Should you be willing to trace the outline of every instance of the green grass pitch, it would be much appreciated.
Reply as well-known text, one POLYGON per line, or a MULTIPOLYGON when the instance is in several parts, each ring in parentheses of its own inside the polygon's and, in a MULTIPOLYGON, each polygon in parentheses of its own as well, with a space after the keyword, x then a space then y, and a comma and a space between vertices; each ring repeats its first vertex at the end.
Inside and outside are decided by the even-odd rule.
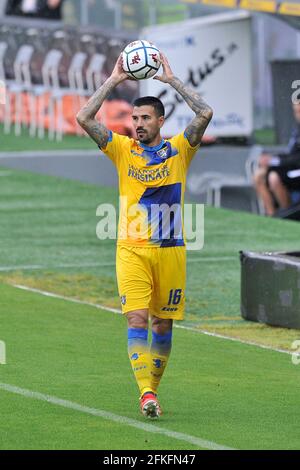
MULTIPOLYGON (((160 398, 165 415, 153 424, 168 431, 169 435, 159 434, 128 425, 128 421, 118 422, 9 392, 0 387, 0 449, 185 449, 206 448, 174 437, 178 433, 236 449, 299 449, 298 426, 300 415, 297 405, 300 368, 292 364, 291 355, 201 334, 197 329, 255 342, 275 348, 290 349, 292 340, 299 339, 299 332, 253 324, 241 320, 239 312, 239 250, 281 250, 297 248, 300 232, 300 226, 296 223, 269 219, 228 211, 205 208, 205 246, 201 253, 188 253, 187 306, 185 326, 192 326, 195 331, 175 329, 172 355, 160 388, 160 398)), ((119 309, 114 267, 115 245, 114 241, 99 241, 96 237, 96 208, 102 202, 118 202, 116 190, 8 169, 9 174, 1 178, 0 227, 0 340, 5 341, 7 350, 7 365, 0 365, 0 382, 77 403, 83 406, 112 413, 117 416, 148 424, 138 413, 138 392, 126 353, 126 323, 124 318, 101 309, 18 289, 12 284, 20 284, 119 309)))

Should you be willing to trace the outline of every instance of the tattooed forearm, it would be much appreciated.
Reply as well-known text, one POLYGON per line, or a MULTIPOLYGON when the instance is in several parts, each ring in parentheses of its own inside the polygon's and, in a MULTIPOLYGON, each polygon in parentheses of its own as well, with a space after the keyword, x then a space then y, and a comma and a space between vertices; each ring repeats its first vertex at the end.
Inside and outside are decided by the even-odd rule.
POLYGON ((91 137, 100 147, 106 146, 109 136, 109 132, 104 125, 98 122, 95 118, 96 115, 103 103, 106 98, 107 98, 118 83, 116 80, 109 78, 94 94, 89 100, 85 106, 81 109, 77 115, 77 120, 80 125, 91 137))
POLYGON ((117 82, 111 79, 108 79, 94 94, 88 101, 86 105, 82 108, 78 114, 78 121, 81 117, 84 121, 84 119, 94 119, 96 115, 104 101, 110 94, 117 84, 117 82))
POLYGON ((212 117, 213 112, 209 105, 200 97, 200 95, 184 85, 176 76, 170 81, 170 85, 181 95, 192 110, 197 114, 185 131, 187 137, 190 145, 195 146, 202 141, 201 139, 212 117))
POLYGON ((200 95, 189 88, 182 83, 181 80, 174 76, 170 83, 173 88, 184 98, 187 103, 196 114, 202 113, 209 116, 212 111, 211 109, 200 96, 200 95))

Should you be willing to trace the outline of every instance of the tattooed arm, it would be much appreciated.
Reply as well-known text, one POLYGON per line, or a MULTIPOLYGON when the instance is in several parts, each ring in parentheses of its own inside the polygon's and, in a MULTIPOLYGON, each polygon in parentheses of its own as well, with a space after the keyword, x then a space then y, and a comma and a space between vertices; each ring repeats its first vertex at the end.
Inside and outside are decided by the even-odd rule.
POLYGON ((175 77, 171 69, 165 54, 161 54, 163 69, 163 75, 154 77, 156 79, 169 84, 182 96, 190 108, 197 114, 185 130, 185 133, 190 144, 193 147, 200 143, 206 129, 212 117, 213 112, 209 105, 200 97, 200 95, 184 85, 179 78, 175 77))
POLYGON ((206 129, 211 119, 213 114, 212 110, 200 96, 200 95, 187 87, 177 78, 175 76, 170 82, 170 84, 184 99, 189 106, 195 113, 196 115, 191 122, 187 127, 185 131, 186 136, 191 146, 195 146, 200 143, 206 129))
POLYGON ((119 57, 112 74, 94 94, 87 103, 78 113, 76 117, 79 124, 100 147, 106 147, 109 137, 109 130, 95 118, 104 101, 110 94, 116 86, 128 78, 122 68, 121 55, 119 57))

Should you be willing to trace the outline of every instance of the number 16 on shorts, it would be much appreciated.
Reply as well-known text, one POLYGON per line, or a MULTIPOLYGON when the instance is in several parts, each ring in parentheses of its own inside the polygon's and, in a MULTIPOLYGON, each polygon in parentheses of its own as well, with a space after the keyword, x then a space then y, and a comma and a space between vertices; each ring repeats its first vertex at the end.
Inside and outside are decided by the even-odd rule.
POLYGON ((182 294, 182 289, 171 289, 169 293, 169 296, 168 305, 177 305, 180 303, 182 294))

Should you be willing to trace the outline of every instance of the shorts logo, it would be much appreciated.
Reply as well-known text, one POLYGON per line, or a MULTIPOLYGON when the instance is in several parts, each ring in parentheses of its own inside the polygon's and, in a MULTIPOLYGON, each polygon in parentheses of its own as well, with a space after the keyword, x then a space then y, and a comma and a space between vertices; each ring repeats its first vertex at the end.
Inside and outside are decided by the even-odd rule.
POLYGON ((179 308, 171 307, 164 307, 160 309, 163 311, 171 312, 179 310, 177 309, 179 308))
POLYGON ((124 305, 126 304, 126 295, 122 295, 120 298, 121 300, 121 304, 124 305))

